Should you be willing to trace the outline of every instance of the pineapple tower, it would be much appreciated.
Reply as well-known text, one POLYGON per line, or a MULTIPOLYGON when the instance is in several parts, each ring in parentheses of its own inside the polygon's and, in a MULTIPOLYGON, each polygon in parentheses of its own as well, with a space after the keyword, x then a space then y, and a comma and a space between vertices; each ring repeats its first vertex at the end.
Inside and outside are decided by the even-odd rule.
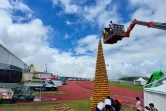
POLYGON ((104 56, 103 51, 101 40, 99 40, 98 49, 96 64, 96 68, 94 82, 93 92, 91 102, 91 111, 95 110, 97 105, 99 102, 103 102, 106 97, 109 96, 110 96, 110 89, 108 81, 107 73, 106 69, 104 56))

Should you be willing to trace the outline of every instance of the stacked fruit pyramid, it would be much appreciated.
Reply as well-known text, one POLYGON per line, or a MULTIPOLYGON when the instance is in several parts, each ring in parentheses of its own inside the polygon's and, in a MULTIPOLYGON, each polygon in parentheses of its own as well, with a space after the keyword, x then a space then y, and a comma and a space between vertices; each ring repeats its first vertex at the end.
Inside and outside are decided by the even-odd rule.
POLYGON ((63 104, 59 102, 57 103, 54 105, 53 105, 51 110, 49 111, 74 111, 74 109, 73 109, 69 106, 65 105, 67 104, 63 104))
POLYGON ((97 105, 99 102, 103 102, 106 97, 109 96, 110 96, 110 89, 108 81, 107 73, 105 64, 105 60, 104 58, 102 45, 101 40, 99 40, 98 49, 97 59, 96 64, 96 69, 94 81, 93 93, 91 101, 91 111, 94 111, 95 110, 97 105))

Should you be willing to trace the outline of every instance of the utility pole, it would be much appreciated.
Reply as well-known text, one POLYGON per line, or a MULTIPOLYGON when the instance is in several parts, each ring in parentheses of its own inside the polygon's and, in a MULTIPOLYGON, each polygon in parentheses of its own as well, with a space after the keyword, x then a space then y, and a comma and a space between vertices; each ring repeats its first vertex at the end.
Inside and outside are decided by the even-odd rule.
POLYGON ((45 65, 45 71, 47 74, 47 67, 48 67, 46 63, 45 65))
POLYGON ((73 71, 73 78, 74 76, 74 69, 73 71))

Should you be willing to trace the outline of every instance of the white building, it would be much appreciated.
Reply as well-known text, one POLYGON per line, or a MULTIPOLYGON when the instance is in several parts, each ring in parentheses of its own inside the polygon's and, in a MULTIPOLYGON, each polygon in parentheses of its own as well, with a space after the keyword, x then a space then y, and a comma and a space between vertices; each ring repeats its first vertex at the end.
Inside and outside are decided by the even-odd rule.
POLYGON ((41 78, 46 78, 47 79, 52 78, 52 74, 50 73, 38 73, 34 75, 36 76, 34 77, 41 78))
POLYGON ((23 72, 22 79, 23 82, 27 81, 31 81, 33 77, 33 73, 31 72, 25 72, 24 74, 23 72))

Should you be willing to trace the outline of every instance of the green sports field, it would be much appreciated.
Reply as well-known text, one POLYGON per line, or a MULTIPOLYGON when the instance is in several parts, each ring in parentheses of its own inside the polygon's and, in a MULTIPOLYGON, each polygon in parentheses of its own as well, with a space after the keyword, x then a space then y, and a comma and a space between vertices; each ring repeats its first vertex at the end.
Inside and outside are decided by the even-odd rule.
MULTIPOLYGON (((48 111, 52 110, 52 105, 56 104, 56 102, 45 102, 41 103, 35 103, 23 104, 19 104, 1 105, 0 107, 0 111, 48 111)), ((71 101, 64 101, 60 103, 63 103, 69 106, 75 110, 73 111, 90 111, 90 100, 75 100, 71 101)), ((125 108, 125 111, 135 111, 135 110, 127 108, 125 108)))
POLYGON ((110 82, 110 85, 112 85, 116 86, 130 89, 134 90, 143 91, 143 86, 139 86, 127 83, 120 83, 114 82, 110 82))

